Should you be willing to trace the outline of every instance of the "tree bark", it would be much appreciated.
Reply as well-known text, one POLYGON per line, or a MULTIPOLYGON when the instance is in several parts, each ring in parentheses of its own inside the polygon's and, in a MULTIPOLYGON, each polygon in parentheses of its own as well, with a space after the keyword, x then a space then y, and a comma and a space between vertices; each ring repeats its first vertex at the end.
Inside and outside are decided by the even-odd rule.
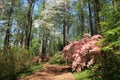
POLYGON ((67 33, 68 35, 67 24, 65 20, 64 19, 63 26, 63 46, 65 47, 67 44, 67 33))
POLYGON ((29 7, 28 16, 28 25, 29 31, 27 39, 27 49, 29 49, 31 38, 32 23, 33 22, 32 19, 32 10, 34 6, 33 7, 33 2, 31 2, 29 7))
POLYGON ((100 4, 99 0, 93 0, 94 8, 94 29, 95 33, 94 31, 95 34, 100 34, 101 29, 100 26, 100 19, 99 15, 100 9, 100 4))
POLYGON ((90 0, 88 0, 88 4, 89 12, 89 22, 91 35, 92 37, 94 35, 93 24, 92 16, 91 9, 90 0))
POLYGON ((31 1, 28 0, 29 4, 29 8, 27 13, 26 22, 25 30, 23 38, 23 48, 28 49, 29 49, 31 37, 32 23, 33 22, 32 19, 32 10, 34 6, 33 7, 33 3, 35 2, 31 1))
POLYGON ((85 28, 84 23, 84 17, 83 4, 83 0, 80 0, 80 10, 81 14, 80 14, 81 26, 81 35, 82 35, 85 33, 84 26, 85 28))
POLYGON ((2 1, 0 0, 0 17, 2 13, 2 1))
MULTIPOLYGON (((45 53, 45 47, 44 46, 45 42, 45 38, 44 40, 45 36, 45 28, 43 27, 41 29, 41 36, 40 43, 41 41, 39 49, 39 55, 44 55, 45 53)), ((43 9, 44 11, 45 7, 46 0, 43 0, 43 9)), ((45 25, 41 25, 43 26, 45 25)))
POLYGON ((45 46, 44 48, 45 41, 44 36, 45 32, 45 28, 43 28, 42 27, 41 32, 42 30, 41 35, 42 33, 41 38, 41 42, 39 50, 39 55, 44 55, 45 53, 44 54, 45 50, 45 46))
POLYGON ((113 12, 114 19, 113 17, 114 24, 116 21, 118 21, 116 17, 117 5, 117 4, 116 0, 112 0, 113 12))
POLYGON ((4 53, 5 55, 8 51, 10 46, 9 44, 10 40, 10 34, 11 36, 10 30, 11 32, 12 21, 11 17, 13 12, 13 4, 14 2, 12 0, 8 14, 8 21, 6 33, 4 41, 4 53))
POLYGON ((68 29, 67 18, 67 6, 65 2, 64 5, 64 15, 63 19, 64 17, 63 24, 63 46, 64 48, 67 44, 68 29))
POLYGON ((117 4, 116 0, 112 0, 112 2, 114 13, 117 11, 117 4))

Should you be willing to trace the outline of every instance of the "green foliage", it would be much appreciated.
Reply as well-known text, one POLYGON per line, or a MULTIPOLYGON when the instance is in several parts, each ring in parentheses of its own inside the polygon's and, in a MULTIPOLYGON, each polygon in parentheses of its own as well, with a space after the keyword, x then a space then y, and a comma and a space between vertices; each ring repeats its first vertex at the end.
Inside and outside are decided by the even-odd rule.
POLYGON ((32 65, 29 69, 25 70, 22 74, 19 74, 17 78, 19 78, 17 79, 23 78, 29 75, 37 72, 41 70, 43 70, 43 66, 41 65, 32 65))
POLYGON ((15 80, 17 75, 18 74, 22 72, 28 68, 30 67, 31 61, 31 52, 27 50, 23 49, 19 47, 12 47, 7 54, 3 55, 0 55, 0 65, 3 65, 1 66, 0 67, 0 80, 15 80))
POLYGON ((108 29, 105 33, 104 31, 104 35, 103 44, 102 42, 103 46, 106 42, 107 43, 106 45, 102 47, 101 51, 102 53, 101 57, 97 60, 99 63, 96 68, 92 68, 95 70, 92 70, 93 75, 92 79, 93 77, 93 80, 116 80, 120 79, 119 75, 120 73, 120 69, 119 65, 120 67, 120 62, 119 58, 120 58, 119 56, 120 52, 119 53, 120 47, 120 40, 119 42, 120 36, 119 37, 120 33, 120 28, 118 27, 114 27, 114 29, 108 29), (100 77, 100 79, 97 78, 100 77))
POLYGON ((56 53, 49 61, 50 64, 59 64, 57 65, 65 64, 65 62, 62 57, 60 53, 56 53))
MULTIPOLYGON (((98 78, 99 75, 101 78, 100 80, 119 80, 120 78, 119 73, 120 75, 120 50, 119 52, 120 48, 120 17, 119 19, 120 14, 118 13, 120 13, 119 8, 120 10, 120 7, 117 7, 116 10, 114 10, 112 5, 109 3, 104 3, 103 7, 104 6, 106 7, 104 8, 103 9, 100 14, 101 15, 105 17, 103 21, 102 23, 101 21, 101 26, 104 26, 102 27, 103 31, 102 29, 102 33, 104 37, 104 38, 102 42, 103 47, 102 47, 101 51, 102 53, 101 57, 97 60, 99 63, 96 68, 93 69, 95 70, 92 70, 93 76, 94 74, 93 78, 94 76, 93 80, 99 79, 98 78), (108 7, 105 6, 106 4, 108 7), (109 9, 106 9, 107 8, 109 9)), ((117 4, 118 6, 118 3, 117 4)))
POLYGON ((39 45, 40 47, 39 39, 33 39, 32 42, 31 49, 34 53, 34 55, 39 55, 39 45))
POLYGON ((90 76, 91 80, 100 80, 102 78, 98 76, 101 76, 101 71, 97 72, 97 69, 99 69, 99 66, 102 64, 98 64, 94 65, 92 68, 91 66, 90 73, 91 75, 90 76))
POLYGON ((15 61, 13 63, 15 64, 12 64, 16 67, 15 68, 16 73, 18 70, 18 72, 22 70, 23 69, 28 68, 30 66, 32 55, 31 57, 31 52, 30 52, 27 50, 17 47, 13 47, 13 49, 12 47, 9 53, 9 54, 11 57, 10 56, 11 61, 15 61))
POLYGON ((115 42, 120 39, 120 35, 119 37, 120 33, 120 27, 119 27, 112 29, 108 30, 105 32, 104 33, 105 41, 111 42, 115 42))
MULTIPOLYGON (((107 36, 103 39, 103 44, 107 42, 107 45, 103 46, 101 50, 102 54, 98 59, 97 62, 98 60, 98 65, 91 70, 93 74, 92 78, 93 78, 92 80, 116 80, 120 79, 119 75, 120 73, 120 69, 119 65, 120 67, 120 62, 119 58, 120 58, 119 56, 120 52, 119 53, 120 45, 119 37, 118 34, 120 33, 113 30, 112 29, 110 33, 105 32, 107 33, 107 34, 103 36, 107 36), (99 78, 100 76, 100 79, 99 78)), ((117 28, 116 29, 117 31, 117 28)))
POLYGON ((15 77, 14 72, 13 65, 8 62, 4 61, 3 55, 2 57, 0 54, 0 80, 11 80, 14 79, 14 75, 15 77), (6 78, 7 78, 8 79, 6 79, 6 78))
POLYGON ((120 66, 119 68, 120 64, 120 59, 119 61, 120 56, 119 58, 118 55, 114 54, 115 53, 111 51, 113 50, 107 50, 107 48, 104 52, 102 51, 104 54, 100 55, 102 56, 98 58, 98 64, 91 68, 91 72, 92 74, 91 79, 94 80, 116 80, 120 79, 119 75, 120 73, 120 66))
POLYGON ((83 71, 79 73, 76 73, 75 71, 74 75, 75 79, 78 80, 92 80, 90 77, 91 74, 89 69, 84 71, 83 71))

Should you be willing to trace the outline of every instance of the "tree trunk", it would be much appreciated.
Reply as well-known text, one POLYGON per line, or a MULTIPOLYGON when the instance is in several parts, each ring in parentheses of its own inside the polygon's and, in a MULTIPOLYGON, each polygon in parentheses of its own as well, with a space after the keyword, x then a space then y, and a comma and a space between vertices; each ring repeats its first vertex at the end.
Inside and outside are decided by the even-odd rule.
POLYGON ((65 20, 64 19, 63 26, 63 46, 65 47, 67 44, 67 33, 68 35, 67 31, 68 32, 67 28, 67 24, 65 20))
POLYGON ((88 0, 88 4, 89 12, 89 22, 91 35, 92 37, 94 35, 93 24, 92 16, 91 9, 90 0, 88 0))
POLYGON ((0 17, 2 13, 2 1, 0 0, 0 17))
POLYGON ((84 17, 83 4, 83 0, 80 0, 80 10, 81 14, 80 14, 81 26, 81 34, 82 36, 85 32, 84 27, 84 17))
POLYGON ((41 37, 41 42, 39 50, 39 55, 44 55, 45 53, 45 47, 44 46, 45 42, 45 38, 44 40, 45 36, 44 33, 45 35, 45 28, 44 27, 40 30, 42 31, 41 34, 42 34, 41 37))
POLYGON ((33 7, 33 2, 31 0, 30 4, 27 16, 28 22, 28 26, 27 24, 28 28, 28 31, 29 29, 27 36, 27 46, 26 44, 27 48, 28 49, 29 49, 31 37, 32 24, 33 20, 32 22, 32 10, 34 6, 33 7))
POLYGON ((48 55, 53 56, 54 50, 54 46, 53 37, 51 35, 50 40, 50 45, 49 52, 50 54, 48 55))
POLYGON ((65 2, 64 7, 64 14, 63 27, 63 46, 64 48, 67 44, 68 29, 67 18, 67 7, 65 2))
POLYGON ((99 0, 94 0, 94 29, 95 33, 94 31, 95 34, 100 34, 101 29, 100 26, 100 19, 99 15, 100 9, 100 4, 99 0))
POLYGON ((114 24, 117 20, 116 15, 117 8, 117 4, 116 0, 112 0, 113 12, 114 19, 113 17, 114 24))
POLYGON ((26 30, 27 30, 25 26, 25 31, 23 31, 22 35, 23 33, 22 42, 22 48, 26 49, 26 40, 27 34, 26 36, 27 32, 26 30))
POLYGON ((112 3, 114 12, 118 11, 117 10, 117 4, 116 0, 112 0, 112 3))
POLYGON ((23 48, 28 49, 29 49, 31 37, 32 23, 33 22, 32 19, 32 10, 34 6, 33 7, 33 2, 31 1, 29 1, 29 8, 27 13, 26 22, 25 30, 23 40, 23 48))
MULTIPOLYGON (((45 42, 44 37, 45 39, 45 28, 43 27, 41 29, 41 36, 40 43, 41 41, 39 49, 39 55, 44 55, 45 53, 45 47, 44 46, 45 42)), ((43 0, 43 9, 44 11, 45 7, 46 0, 43 0)), ((41 25, 43 26, 45 25, 41 25)))
POLYGON ((5 55, 8 51, 10 46, 9 43, 10 39, 9 41, 10 37, 11 33, 10 34, 12 23, 12 19, 11 18, 13 11, 13 3, 15 2, 11 2, 10 9, 8 15, 8 21, 6 33, 4 41, 4 53, 5 55))

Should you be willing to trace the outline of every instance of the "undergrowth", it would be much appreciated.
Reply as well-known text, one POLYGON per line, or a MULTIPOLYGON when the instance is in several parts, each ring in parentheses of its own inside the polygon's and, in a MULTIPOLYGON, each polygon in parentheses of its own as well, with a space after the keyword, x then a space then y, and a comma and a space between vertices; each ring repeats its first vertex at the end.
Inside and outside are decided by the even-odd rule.
POLYGON ((90 69, 88 69, 84 71, 77 73, 79 72, 74 72, 73 74, 76 80, 92 80, 90 77, 90 69))
POLYGON ((27 76, 35 73, 39 71, 43 70, 43 68, 42 64, 40 65, 33 65, 28 69, 26 70, 22 73, 18 75, 17 79, 23 78, 27 76))
POLYGON ((56 53, 53 57, 52 56, 48 63, 58 65, 64 65, 65 64, 65 60, 63 60, 62 55, 60 53, 56 53))

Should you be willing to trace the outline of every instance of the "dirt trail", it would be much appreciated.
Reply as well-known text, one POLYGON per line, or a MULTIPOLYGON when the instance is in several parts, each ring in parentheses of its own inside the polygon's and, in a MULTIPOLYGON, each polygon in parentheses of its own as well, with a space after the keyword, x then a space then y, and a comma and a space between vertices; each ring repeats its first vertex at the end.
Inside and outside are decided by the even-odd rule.
POLYGON ((22 79, 18 79, 21 80, 75 80, 73 75, 70 71, 69 73, 70 69, 70 66, 59 66, 47 64, 44 65, 45 69, 42 71, 40 71, 36 73, 26 77, 22 79))

